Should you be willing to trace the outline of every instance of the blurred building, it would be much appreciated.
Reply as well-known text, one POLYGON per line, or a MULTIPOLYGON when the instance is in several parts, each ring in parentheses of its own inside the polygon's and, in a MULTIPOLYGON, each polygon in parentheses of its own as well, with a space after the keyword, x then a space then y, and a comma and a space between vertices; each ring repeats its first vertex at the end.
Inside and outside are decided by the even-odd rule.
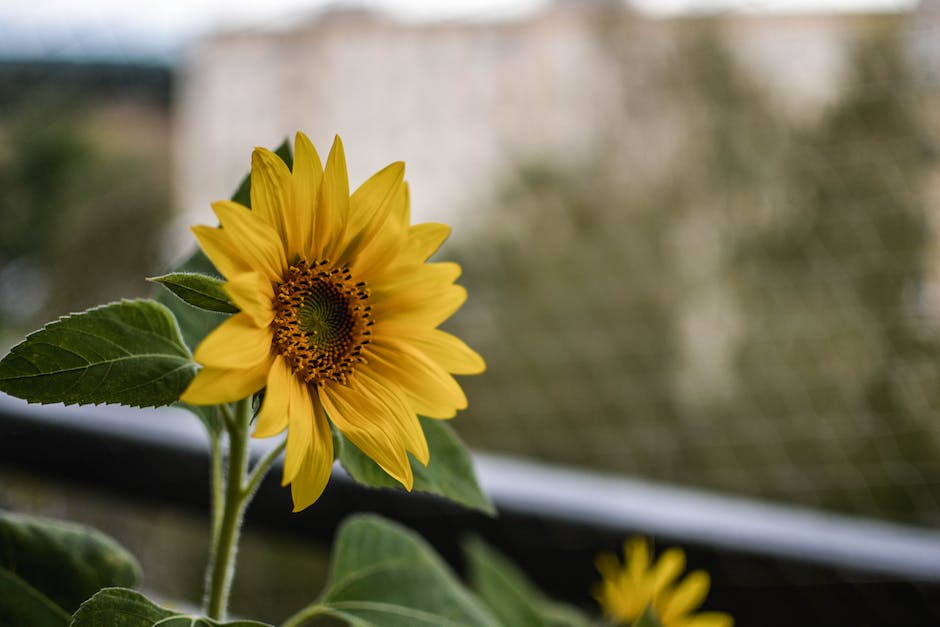
MULTIPOLYGON (((460 21, 425 24, 403 23, 366 10, 331 10, 287 29, 226 32, 207 38, 191 50, 182 70, 176 116, 178 203, 186 209, 185 223, 209 220, 209 202, 227 193, 248 168, 250 149, 256 145, 274 146, 298 128, 306 131, 325 155, 334 133, 342 135, 350 153, 351 182, 353 186, 392 160, 406 160, 416 219, 450 221, 490 198, 492 188, 506 168, 517 161, 580 155, 599 138, 624 131, 609 125, 625 91, 644 89, 644 82, 692 19, 655 20, 629 15, 614 2, 592 2, 560 2, 528 18, 502 22, 460 21), (611 53, 611 45, 627 51, 627 71, 611 53)), ((846 42, 884 16, 815 14, 774 16, 742 15, 721 17, 719 28, 740 61, 795 113, 817 112, 837 90, 846 52, 846 42)), ((940 58, 934 34, 939 11, 921 8, 911 29, 920 54, 940 58)), ((669 144, 666 128, 632 130, 641 155, 640 169, 669 144)))

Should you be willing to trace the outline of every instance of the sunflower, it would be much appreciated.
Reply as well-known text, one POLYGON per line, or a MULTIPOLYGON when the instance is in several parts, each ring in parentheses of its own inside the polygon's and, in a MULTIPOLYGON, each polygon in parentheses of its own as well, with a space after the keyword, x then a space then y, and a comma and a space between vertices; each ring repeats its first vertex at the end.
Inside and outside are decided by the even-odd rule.
POLYGON ((313 145, 303 133, 296 133, 293 171, 273 152, 259 147, 251 154, 250 209, 232 200, 212 203, 221 227, 192 227, 201 246, 226 281, 224 288, 239 310, 205 338, 195 352, 195 360, 203 366, 180 399, 190 404, 211 405, 238 401, 266 388, 253 435, 267 438, 288 429, 282 485, 291 484, 295 512, 313 504, 326 486, 334 457, 330 423, 409 491, 414 483, 408 453, 426 466, 430 452, 417 415, 446 420, 468 404, 452 374, 476 374, 486 369, 482 358, 458 338, 436 328, 459 308, 467 297, 464 288, 454 284, 461 271, 456 263, 425 263, 449 235, 449 226, 433 223, 410 225, 408 188, 404 180, 404 163, 396 162, 376 173, 350 195, 343 143, 336 137, 324 168, 313 145))
POLYGON ((644 538, 633 538, 624 543, 625 564, 621 565, 617 556, 606 552, 598 556, 596 565, 602 577, 593 594, 607 615, 618 625, 634 624, 651 610, 660 627, 733 627, 733 619, 729 614, 714 612, 691 614, 703 602, 709 590, 710 580, 706 571, 694 571, 676 585, 675 580, 685 568, 685 556, 681 549, 669 548, 652 564, 650 546, 644 538))

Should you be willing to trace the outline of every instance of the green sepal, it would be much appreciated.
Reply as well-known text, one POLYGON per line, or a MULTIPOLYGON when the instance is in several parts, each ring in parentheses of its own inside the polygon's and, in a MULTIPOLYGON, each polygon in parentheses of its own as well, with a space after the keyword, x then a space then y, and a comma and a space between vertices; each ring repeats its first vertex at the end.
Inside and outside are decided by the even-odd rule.
POLYGON ((0 511, 0 566, 30 585, 67 613, 73 612, 86 599, 102 588, 116 586, 132 586, 138 581, 140 569, 134 557, 110 537, 94 529, 76 524, 0 511))
POLYGON ((157 624, 161 627, 272 627, 268 624, 254 621, 244 621, 220 622, 206 618, 177 612, 160 607, 138 592, 124 588, 108 588, 100 591, 82 604, 73 617, 69 627, 152 627, 157 624))
POLYGON ((70 614, 21 578, 6 568, 0 567, 0 627, 67 627, 70 620, 70 614))
POLYGON ((464 552, 467 558, 468 580, 471 587, 496 617, 505 625, 524 625, 534 627, 590 627, 592 623, 577 608, 548 599, 526 576, 515 564, 480 540, 474 538, 463 543, 464 552))
POLYGON ((182 340, 177 322, 170 310, 154 300, 124 300, 63 317, 28 336, 0 361, 0 390, 31 402, 45 403, 86 404, 112 403, 141 407, 169 405, 176 402, 195 374, 196 366, 182 340))
POLYGON ((161 276, 148 278, 149 281, 160 283, 185 302, 199 309, 214 312, 231 314, 239 311, 223 288, 225 281, 212 276, 194 272, 174 272, 161 276))
MULTIPOLYGON (((425 492, 444 497, 468 508, 480 511, 492 516, 496 513, 495 508, 483 492, 476 478, 469 452, 452 428, 444 421, 420 417, 421 425, 428 443, 430 458, 427 467, 410 456, 414 479, 413 490, 420 492, 425 492)), ((390 476, 376 463, 334 429, 334 441, 338 443, 338 457, 344 468, 354 480, 369 487, 378 488, 403 488, 399 482, 390 476)))
POLYGON ((661 623, 652 607, 647 607, 639 618, 633 623, 631 627, 662 627, 661 623))
POLYGON ((306 615, 327 614, 346 620, 355 627, 440 627, 444 626, 491 627, 499 624, 485 608, 462 584, 427 543, 412 531, 373 515, 357 515, 349 518, 339 531, 333 550, 332 565, 327 585, 320 599, 306 615))

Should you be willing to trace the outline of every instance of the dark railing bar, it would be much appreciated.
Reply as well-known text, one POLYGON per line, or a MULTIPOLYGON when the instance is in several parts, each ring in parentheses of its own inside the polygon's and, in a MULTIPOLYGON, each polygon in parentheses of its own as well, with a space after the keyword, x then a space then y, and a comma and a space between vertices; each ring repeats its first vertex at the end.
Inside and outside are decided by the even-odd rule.
MULTIPOLYGON (((757 556, 772 556, 837 568, 895 576, 907 580, 940 581, 940 533, 903 525, 821 512, 792 506, 766 503, 699 490, 528 461, 499 455, 476 453, 473 458, 482 487, 501 511, 623 533, 640 532, 757 556)), ((137 409, 113 406, 67 407, 60 405, 34 405, 0 394, 0 417, 7 415, 56 428, 99 435, 107 434, 119 440, 155 445, 191 454, 206 455, 208 438, 197 419, 181 408, 137 409)), ((251 441, 252 456, 260 456, 276 444, 276 439, 251 441)), ((335 482, 351 482, 337 464, 335 482)), ((0 453, 3 449, 3 424, 0 420, 0 453)))
POLYGON ((940 581, 940 533, 909 526, 869 519, 822 512, 794 506, 767 503, 700 490, 642 480, 632 479, 491 455, 477 454, 474 461, 486 493, 501 506, 508 504, 534 514, 615 529, 637 529, 698 544, 725 548, 744 553, 770 555, 842 568, 897 575, 907 579, 940 581))

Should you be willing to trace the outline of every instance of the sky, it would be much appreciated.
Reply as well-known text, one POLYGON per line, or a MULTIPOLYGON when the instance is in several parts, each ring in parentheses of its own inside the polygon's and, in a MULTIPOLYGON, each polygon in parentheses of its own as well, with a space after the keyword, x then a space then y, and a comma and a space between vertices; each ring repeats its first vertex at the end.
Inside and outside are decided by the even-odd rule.
MULTIPOLYGON (((224 28, 273 28, 308 18, 337 2, 330 0, 0 0, 0 58, 49 57, 67 59, 149 60, 171 62, 193 40, 205 33, 224 28)), ((667 17, 692 12, 901 11, 910 9, 918 0, 632 0, 635 8, 654 17, 667 17)), ((536 10, 550 0, 360 0, 355 5, 373 7, 405 20, 487 20, 510 19, 536 10)))

